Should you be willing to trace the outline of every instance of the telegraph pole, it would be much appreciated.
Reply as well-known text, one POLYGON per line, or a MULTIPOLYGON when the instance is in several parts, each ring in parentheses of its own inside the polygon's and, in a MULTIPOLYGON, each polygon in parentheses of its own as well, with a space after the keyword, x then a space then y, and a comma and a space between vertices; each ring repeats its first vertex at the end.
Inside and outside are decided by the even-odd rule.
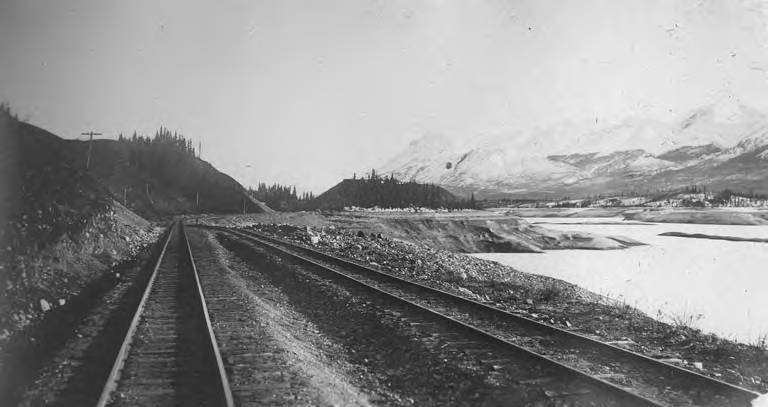
POLYGON ((95 132, 91 131, 90 131, 86 133, 81 133, 81 135, 88 135, 89 137, 88 152, 86 164, 86 170, 88 170, 89 169, 91 157, 92 149, 93 136, 96 135, 102 135, 102 133, 95 132))

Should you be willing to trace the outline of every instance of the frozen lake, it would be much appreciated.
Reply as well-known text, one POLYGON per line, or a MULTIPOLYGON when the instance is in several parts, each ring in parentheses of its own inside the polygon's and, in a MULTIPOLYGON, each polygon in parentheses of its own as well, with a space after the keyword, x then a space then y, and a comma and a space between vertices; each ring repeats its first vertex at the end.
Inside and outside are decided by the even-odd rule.
POLYGON ((621 299, 654 317, 669 321, 673 317, 694 319, 693 325, 707 332, 749 343, 761 335, 768 334, 768 243, 743 242, 690 238, 657 236, 665 232, 697 233, 755 238, 768 238, 768 226, 699 225, 691 224, 642 224, 635 222, 623 222, 621 218, 525 218, 546 228, 631 237, 649 245, 614 251, 573 250, 554 250, 543 253, 483 253, 475 256, 506 264, 523 271, 563 279, 609 297, 621 299), (621 224, 600 224, 614 221, 621 224))

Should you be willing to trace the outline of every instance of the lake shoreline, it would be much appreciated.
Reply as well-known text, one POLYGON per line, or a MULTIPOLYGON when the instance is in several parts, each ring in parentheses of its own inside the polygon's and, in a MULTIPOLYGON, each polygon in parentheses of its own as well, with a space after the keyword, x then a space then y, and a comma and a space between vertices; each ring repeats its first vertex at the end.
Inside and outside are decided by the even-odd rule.
POLYGON ((545 226, 558 230, 628 237, 647 244, 619 251, 547 250, 535 256, 527 254, 485 253, 475 256, 510 266, 525 272, 561 279, 606 296, 622 300, 648 314, 666 322, 685 317, 692 318, 696 326, 706 332, 748 343, 768 333, 768 307, 756 287, 768 286, 768 276, 758 272, 768 260, 765 242, 768 238, 768 226, 712 225, 658 223, 636 228, 637 222, 602 218, 527 218, 532 222, 555 222, 545 226), (736 239, 680 238, 680 234, 688 236, 730 236, 736 239))
POLYGON ((603 219, 610 218, 617 218, 645 223, 713 224, 718 225, 768 225, 768 208, 729 207, 725 208, 662 208, 640 207, 615 207, 613 208, 492 208, 491 211, 526 218, 541 218, 545 221, 553 218, 566 219, 597 218, 603 219))
POLYGON ((707 239, 718 240, 722 240, 740 242, 751 242, 768 243, 768 238, 744 238, 732 236, 712 235, 697 233, 689 234, 691 233, 673 232, 667 232, 659 234, 659 236, 679 237, 686 238, 707 239))

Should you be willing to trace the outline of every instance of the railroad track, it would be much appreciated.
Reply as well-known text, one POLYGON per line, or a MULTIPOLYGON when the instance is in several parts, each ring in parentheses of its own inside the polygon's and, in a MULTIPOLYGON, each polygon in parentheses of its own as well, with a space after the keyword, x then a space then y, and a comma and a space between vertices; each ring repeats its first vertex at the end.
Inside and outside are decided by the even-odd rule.
POLYGON ((233 400, 209 317, 198 275, 182 222, 177 222, 170 229, 144 293, 129 327, 98 402, 97 406, 161 406, 178 405, 233 406, 233 400))
POLYGON ((392 275, 359 263, 321 252, 315 249, 255 232, 212 227, 270 248, 304 262, 321 268, 340 277, 368 287, 391 298, 421 308, 468 330, 474 330, 490 342, 502 344, 518 353, 561 371, 566 376, 585 383, 620 400, 619 405, 686 406, 749 406, 758 393, 609 344, 465 298, 392 275))

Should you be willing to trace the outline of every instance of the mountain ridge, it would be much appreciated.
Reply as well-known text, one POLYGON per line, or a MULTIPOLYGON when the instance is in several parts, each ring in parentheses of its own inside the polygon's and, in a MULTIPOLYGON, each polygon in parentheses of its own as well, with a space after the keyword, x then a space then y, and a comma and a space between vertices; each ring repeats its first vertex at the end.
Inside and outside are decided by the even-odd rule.
POLYGON ((519 131, 505 135, 480 138, 461 143, 434 133, 411 142, 406 149, 379 168, 380 172, 393 175, 399 179, 440 185, 458 194, 477 192, 479 196, 550 197, 560 195, 580 195, 685 186, 693 183, 718 186, 727 184, 729 180, 748 189, 763 193, 768 192, 768 180, 758 174, 768 173, 768 115, 731 101, 702 107, 672 123, 631 118, 594 130, 557 125, 548 128, 519 131))

